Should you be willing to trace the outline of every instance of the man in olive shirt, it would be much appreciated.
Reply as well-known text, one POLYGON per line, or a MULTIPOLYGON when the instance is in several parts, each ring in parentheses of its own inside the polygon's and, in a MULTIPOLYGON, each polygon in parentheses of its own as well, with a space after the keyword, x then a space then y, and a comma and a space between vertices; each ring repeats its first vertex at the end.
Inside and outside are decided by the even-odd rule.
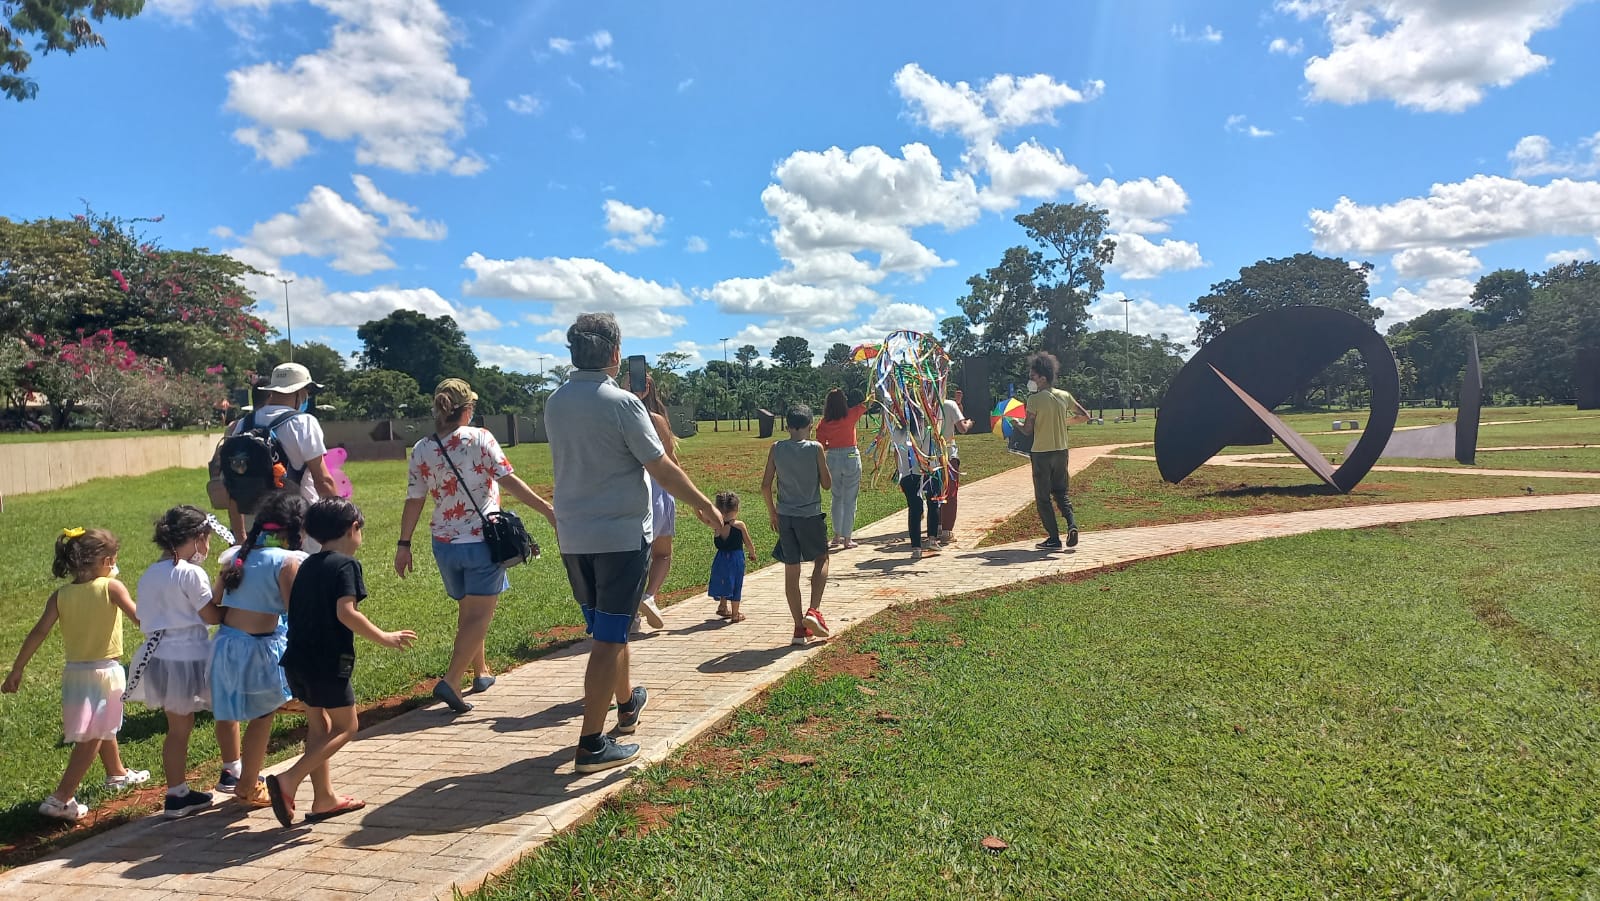
POLYGON ((1063 547, 1053 504, 1059 508, 1066 521, 1068 531, 1065 546, 1074 547, 1078 542, 1079 535, 1068 491, 1068 427, 1076 402, 1070 393, 1053 387, 1059 364, 1053 355, 1041 352, 1032 356, 1029 362, 1029 394, 1026 404, 1027 418, 1019 427, 1033 438, 1030 454, 1037 512, 1048 537, 1036 546, 1044 550, 1056 550, 1063 547))

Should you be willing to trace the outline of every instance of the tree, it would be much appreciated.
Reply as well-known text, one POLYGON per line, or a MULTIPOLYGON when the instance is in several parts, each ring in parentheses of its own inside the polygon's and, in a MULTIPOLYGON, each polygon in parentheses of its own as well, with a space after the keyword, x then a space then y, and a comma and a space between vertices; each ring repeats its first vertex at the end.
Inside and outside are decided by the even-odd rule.
POLYGON ((356 417, 372 419, 417 418, 428 415, 431 408, 430 401, 422 394, 417 382, 409 375, 403 372, 381 369, 368 369, 356 373, 350 377, 345 396, 348 411, 356 417))
MULTIPOLYGON (((294 347, 293 360, 307 367, 316 381, 324 385, 330 392, 342 394, 347 378, 347 373, 345 356, 337 350, 321 342, 308 342, 294 347)), ((285 338, 266 345, 258 357, 253 370, 259 374, 270 373, 276 366, 289 361, 289 343, 285 338)))
POLYGON ((19 102, 35 98, 37 91, 37 83, 23 75, 33 59, 23 43, 23 36, 36 35, 38 39, 34 49, 43 54, 62 52, 70 55, 86 47, 104 47, 106 42, 89 21, 102 22, 107 15, 119 19, 128 19, 140 14, 145 0, 0 0, 0 92, 19 102))
POLYGON ((1441 403, 1455 399, 1459 394, 1461 379, 1472 340, 1474 315, 1469 311, 1457 309, 1435 309, 1423 313, 1397 329, 1388 338, 1398 359, 1410 364, 1410 373, 1416 391, 1441 403))
POLYGON ((370 321, 358 328, 357 335, 365 347, 361 357, 362 369, 385 369, 406 373, 419 385, 431 389, 446 377, 470 378, 478 367, 478 360, 464 333, 448 314, 433 318, 412 310, 398 310, 381 319, 370 321))
POLYGON ((685 369, 689 366, 690 358, 688 354, 676 351, 669 351, 658 354, 655 367, 659 371, 674 373, 681 369, 685 369))
POLYGON ((813 356, 807 339, 794 336, 783 336, 778 339, 771 351, 771 357, 778 366, 788 369, 808 369, 812 366, 813 356))
POLYGON ((825 354, 822 362, 822 366, 845 366, 851 364, 853 357, 852 348, 846 344, 837 342, 832 344, 825 354))
POLYGON ((478 368, 471 377, 470 382, 478 396, 478 414, 485 415, 514 413, 530 408, 540 387, 541 379, 540 375, 505 371, 496 366, 478 368))
POLYGON ((742 368, 747 371, 756 363, 760 356, 759 350, 753 344, 747 344, 740 347, 735 354, 735 359, 742 368))
POLYGON ((1470 301, 1473 308, 1479 311, 1477 321, 1484 328, 1491 329, 1522 321, 1531 305, 1533 297, 1533 284, 1527 272, 1522 270, 1500 269, 1481 277, 1475 286, 1470 301))
POLYGON ((1037 244, 1054 251, 1054 256, 1045 258, 1040 280, 1046 283, 1041 288, 1043 327, 1040 336, 1043 347, 1059 356, 1065 364, 1071 360, 1070 349, 1084 332, 1088 307, 1104 287, 1104 268, 1114 260, 1115 241, 1103 236, 1108 229, 1107 211, 1088 204, 1064 204, 1044 203, 1031 213, 1017 216, 1015 220, 1037 244))
POLYGON ((962 316, 952 316, 941 321, 938 328, 940 342, 952 360, 962 359, 976 355, 978 351, 978 338, 973 332, 967 319, 962 316))
POLYGON ((1324 306, 1351 313, 1370 325, 1378 319, 1381 312, 1371 304, 1367 276, 1373 268, 1370 263, 1353 264, 1342 259, 1302 253, 1289 258, 1269 258, 1242 269, 1238 278, 1212 284, 1209 294, 1191 303, 1189 309, 1206 317, 1199 325, 1195 346, 1202 346, 1236 323, 1262 312, 1296 306, 1324 306))

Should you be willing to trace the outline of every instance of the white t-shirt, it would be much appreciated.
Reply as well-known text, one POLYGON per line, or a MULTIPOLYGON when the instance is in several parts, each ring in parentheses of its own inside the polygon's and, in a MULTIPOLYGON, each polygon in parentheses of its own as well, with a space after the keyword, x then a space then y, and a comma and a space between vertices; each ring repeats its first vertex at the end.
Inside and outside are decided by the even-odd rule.
MULTIPOLYGON (((315 502, 319 497, 314 479, 304 472, 307 462, 322 458, 327 452, 324 433, 318 420, 312 415, 306 414, 292 417, 277 429, 277 434, 292 467, 296 472, 300 472, 300 487, 302 495, 310 502, 315 502)), ((274 404, 260 407, 254 413, 254 423, 263 426, 279 416, 293 411, 291 407, 274 404)), ((243 429, 251 417, 247 416, 235 426, 234 433, 243 429)))
POLYGON ((205 625, 197 612, 211 601, 212 593, 207 574, 204 569, 187 561, 163 559, 151 565, 138 580, 136 599, 141 631, 148 637, 158 631, 205 625))
POLYGON ((942 405, 939 425, 942 437, 946 440, 949 450, 949 455, 953 458, 959 457, 955 440, 957 433, 956 426, 964 417, 958 404, 952 399, 946 399, 942 405))
POLYGON ((513 474, 514 470, 491 432, 485 429, 463 426, 441 440, 451 457, 446 461, 433 435, 420 439, 412 449, 408 470, 407 499, 430 497, 434 500, 430 529, 432 538, 447 543, 483 542, 483 523, 472 502, 485 514, 500 510, 500 493, 497 481, 513 474), (458 480, 450 461, 461 474, 458 480))
MULTIPOLYGON (((903 479, 907 475, 923 473, 922 466, 913 452, 911 435, 908 430, 895 427, 890 427, 890 435, 896 454, 898 477, 903 479)), ((921 436, 924 445, 922 450, 925 455, 932 456, 935 450, 929 433, 923 432, 921 436)))

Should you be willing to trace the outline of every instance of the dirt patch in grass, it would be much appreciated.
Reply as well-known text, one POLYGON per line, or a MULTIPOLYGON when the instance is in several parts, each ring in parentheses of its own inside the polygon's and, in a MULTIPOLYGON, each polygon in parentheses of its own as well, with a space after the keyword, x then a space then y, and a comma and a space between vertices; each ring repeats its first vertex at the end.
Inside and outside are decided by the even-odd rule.
POLYGON ((635 822, 630 834, 636 839, 669 826, 672 820, 682 809, 680 805, 659 805, 644 800, 633 805, 630 810, 635 822))
POLYGON ((706 777, 696 781, 701 784, 713 780, 717 777, 735 776, 743 772, 748 766, 741 748, 710 744, 691 746, 678 761, 678 765, 685 769, 703 772, 706 777))
POLYGON ((824 681, 833 677, 843 675, 863 679, 871 679, 878 673, 880 664, 878 654, 874 652, 864 652, 854 647, 841 646, 836 649, 830 647, 828 651, 812 664, 817 680, 824 681))
POLYGON ((1473 615, 1490 630, 1511 645, 1531 663, 1554 678, 1591 694, 1600 693, 1600 677, 1595 674, 1591 665, 1575 648, 1549 635, 1542 630, 1522 622, 1503 606, 1498 598, 1487 593, 1474 595, 1468 587, 1473 615))

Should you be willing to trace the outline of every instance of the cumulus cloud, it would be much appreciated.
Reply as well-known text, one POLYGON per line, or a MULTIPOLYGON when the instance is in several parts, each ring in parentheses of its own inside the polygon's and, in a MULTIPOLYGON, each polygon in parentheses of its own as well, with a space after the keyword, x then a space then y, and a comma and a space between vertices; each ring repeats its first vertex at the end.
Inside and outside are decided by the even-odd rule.
POLYGON ((266 261, 268 270, 279 268, 280 259, 297 256, 330 257, 334 269, 355 274, 366 274, 396 266, 386 253, 388 237, 398 237, 425 240, 442 240, 448 231, 442 222, 417 219, 415 207, 385 195, 367 175, 353 176, 359 206, 326 186, 316 185, 293 211, 281 213, 255 225, 239 240, 266 261))
POLYGON ((705 253, 709 248, 707 241, 704 238, 697 235, 692 235, 685 241, 685 251, 689 253, 705 253))
POLYGON ((977 89, 963 81, 946 83, 930 75, 913 62, 901 68, 893 78, 901 97, 910 105, 912 119, 938 133, 956 132, 974 143, 992 140, 1001 132, 1032 124, 1054 123, 1054 112, 1061 107, 1094 99, 1104 90, 1103 82, 1092 82, 1081 90, 1057 82, 1047 75, 1040 74, 1019 78, 1013 75, 996 75, 977 89))
POLYGON ((1346 105, 1386 99, 1406 108, 1438 112, 1459 112, 1482 101, 1487 87, 1504 87, 1548 66, 1551 60, 1532 51, 1528 44, 1536 33, 1553 28, 1577 0, 1326 0, 1278 0, 1278 9, 1304 19, 1321 17, 1333 48, 1326 56, 1311 56, 1303 70, 1313 98, 1346 105))
POLYGON ((529 322, 565 327, 582 312, 611 311, 617 315, 627 337, 640 338, 665 337, 686 323, 686 319, 670 310, 691 305, 692 301, 677 285, 667 286, 619 272, 597 260, 585 258, 543 258, 490 259, 474 252, 462 264, 474 274, 462 291, 469 297, 510 299, 550 304, 548 312, 531 315, 529 322))
POLYGON ((269 62, 230 71, 226 107, 251 121, 233 136, 275 167, 286 166, 310 152, 308 132, 331 140, 356 142, 356 162, 408 172, 442 171, 471 176, 486 167, 475 154, 458 152, 451 146, 463 133, 470 81, 458 73, 449 53, 458 36, 435 0, 311 0, 337 20, 328 46, 285 65, 269 62))
POLYGON ((1548 138, 1539 134, 1523 137, 1507 156, 1513 164, 1513 175, 1519 178, 1527 178, 1554 175, 1589 177, 1600 174, 1600 132, 1581 140, 1571 150, 1556 150, 1548 138))
POLYGON ((857 344, 880 341, 891 332, 902 329, 931 332, 936 329, 938 315, 931 308, 918 304, 899 302, 882 302, 863 319, 857 320, 854 316, 841 317, 833 322, 812 326, 775 320, 745 326, 731 338, 730 346, 753 344, 765 354, 769 351, 778 338, 789 335, 805 338, 812 349, 814 362, 818 361, 833 343, 842 343, 853 347, 857 344))
POLYGON ((228 251, 229 255, 270 274, 245 276, 246 292, 256 300, 258 314, 275 328, 284 329, 287 324, 283 306, 285 287, 278 279, 289 279, 289 308, 294 326, 356 327, 401 309, 413 310, 432 317, 451 316, 465 331, 484 331, 500 328, 503 323, 481 306, 467 306, 447 299, 431 288, 405 288, 389 285, 362 291, 329 291, 323 279, 283 268, 277 260, 248 246, 228 251))
POLYGON ((1222 42, 1223 38, 1222 32, 1211 25, 1207 24, 1198 32, 1190 32, 1184 24, 1172 25, 1171 35, 1183 43, 1201 43, 1216 44, 1222 42))
POLYGON ((1189 201, 1187 193, 1176 180, 1164 175, 1154 179, 1142 178, 1119 183, 1109 177, 1096 184, 1082 184, 1076 188, 1075 195, 1079 201, 1107 209, 1110 227, 1116 231, 1149 235, 1170 231, 1170 225, 1163 220, 1184 213, 1189 201))
POLYGON ((1024 199, 1046 199, 1055 197, 1086 180, 1080 169, 1067 162, 1059 149, 1046 149, 1036 141, 1029 140, 1008 151, 996 141, 990 141, 968 151, 967 159, 988 175, 989 183, 979 191, 979 202, 986 210, 1003 211, 1016 206, 1024 199))
POLYGON ((506 104, 508 109, 520 115, 536 115, 542 112, 544 108, 544 103, 539 97, 529 94, 521 94, 516 97, 507 99, 506 104))
POLYGON ((1549 253, 1544 259, 1547 266, 1554 266, 1566 263, 1577 262, 1582 262, 1600 259, 1600 253, 1588 249, 1578 248, 1579 249, 1560 250, 1549 253))
POLYGON ((1437 246, 1481 246, 1498 240, 1537 236, 1600 235, 1600 182, 1557 179, 1542 187, 1498 176, 1478 175, 1459 183, 1434 184, 1426 197, 1414 197, 1379 206, 1367 206, 1342 196, 1331 210, 1314 209, 1309 213, 1315 247, 1322 252, 1370 254, 1437 246))
POLYGON ((614 199, 607 199, 603 205, 606 231, 614 236, 606 242, 608 246, 623 252, 631 253, 643 248, 660 244, 658 234, 665 224, 665 217, 646 207, 634 207, 614 199))
POLYGON ((786 283, 771 277, 725 279, 703 293, 704 297, 716 304, 719 312, 735 315, 752 315, 778 319, 786 326, 819 329, 838 325, 853 318, 860 305, 877 300, 879 296, 871 289, 858 285, 841 285, 823 286, 801 283, 786 283))
POLYGON ((1393 257, 1392 265, 1398 278, 1405 280, 1465 276, 1481 270, 1484 266, 1469 250, 1440 247, 1423 247, 1404 250, 1393 257))
POLYGON ((1247 117, 1241 114, 1230 115, 1225 121, 1224 128, 1227 132, 1247 134, 1251 138, 1262 138, 1274 136, 1275 132, 1260 128, 1247 122, 1247 117))
POLYGON ((1273 39, 1268 46, 1269 53, 1290 56, 1298 56, 1304 52, 1304 42, 1298 38, 1293 41, 1281 37, 1273 39))
POLYGON ((1462 278, 1432 278, 1414 290, 1403 287, 1397 289, 1389 296, 1376 298, 1372 303, 1383 312, 1375 326, 1378 330, 1385 331, 1394 324, 1408 321, 1429 310, 1447 308, 1465 308, 1469 306, 1475 282, 1462 278))
POLYGON ((1170 340, 1189 346, 1197 334, 1200 317, 1181 306, 1161 304, 1147 298, 1129 298, 1124 292, 1110 291, 1102 293, 1088 309, 1090 331, 1123 331, 1125 327, 1134 334, 1156 337, 1164 335, 1170 340))
POLYGON ((1117 243, 1114 259, 1109 269, 1127 280, 1142 280, 1156 278, 1168 272, 1192 270, 1207 265, 1196 243, 1165 238, 1157 245, 1141 235, 1132 233, 1120 233, 1109 236, 1117 243))
POLYGON ((547 370, 552 365, 568 363, 568 357, 544 353, 528 347, 489 342, 479 342, 475 341, 471 344, 481 363, 490 366, 498 366, 504 370, 528 373, 536 373, 547 370))

